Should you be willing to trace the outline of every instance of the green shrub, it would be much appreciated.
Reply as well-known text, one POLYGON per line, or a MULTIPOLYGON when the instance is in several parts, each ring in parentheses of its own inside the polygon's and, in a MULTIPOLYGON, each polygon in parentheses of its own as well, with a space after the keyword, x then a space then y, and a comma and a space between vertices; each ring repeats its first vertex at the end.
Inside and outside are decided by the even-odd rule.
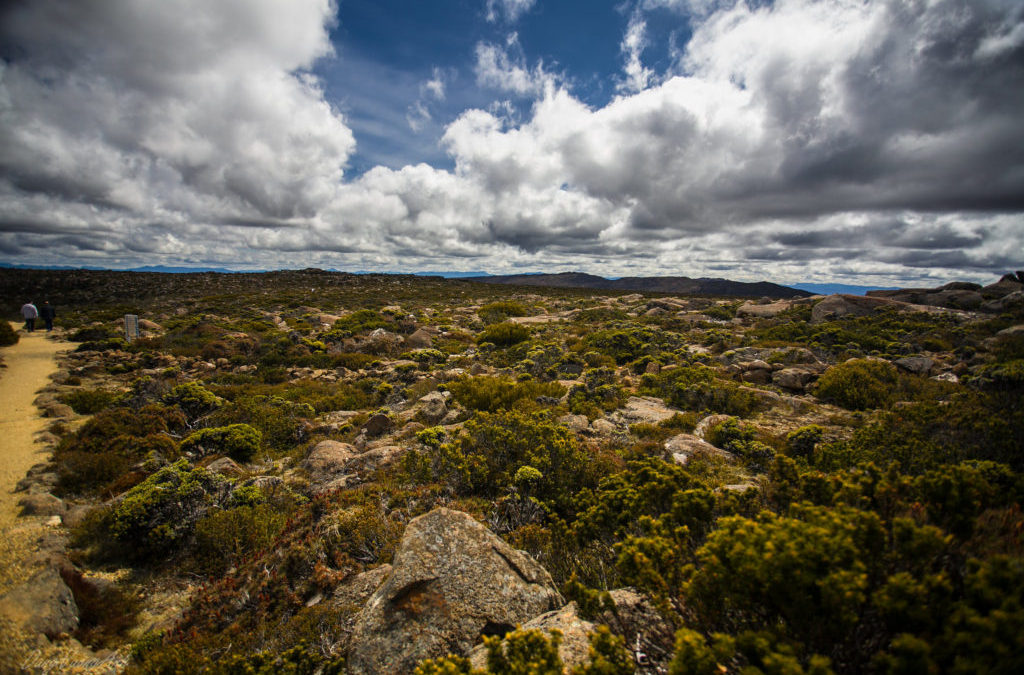
POLYGON ((786 445, 788 452, 791 456, 809 458, 813 455, 815 449, 818 443, 820 443, 824 435, 824 428, 817 425, 808 425, 795 430, 786 436, 786 445))
POLYGON ((164 403, 170 405, 177 405, 191 420, 214 411, 223 404, 224 401, 197 382, 191 381, 175 386, 164 398, 164 403))
POLYGON ((542 396, 556 399, 565 394, 565 388, 556 382, 538 382, 533 380, 518 382, 506 377, 477 376, 479 377, 463 377, 445 385, 460 404, 471 410, 494 412, 501 410, 510 410, 516 407, 535 407, 537 398, 542 396))
POLYGON ((198 458, 211 454, 225 454, 237 461, 244 462, 250 461, 259 449, 262 441, 262 435, 260 431, 247 424, 233 424, 228 426, 202 429, 188 436, 181 444, 180 449, 184 452, 191 452, 198 458))
POLYGON ((229 483, 222 477, 201 468, 192 468, 186 460, 180 460, 173 465, 163 468, 129 491, 113 510, 110 528, 112 537, 123 546, 127 557, 136 560, 153 560, 181 550, 191 537, 196 523, 207 511, 225 498, 229 490, 229 483))
POLYGON ((528 340, 530 336, 530 330, 525 326, 512 323, 498 323, 488 326, 477 338, 477 344, 491 343, 499 347, 508 347, 528 340))
POLYGON ((886 407, 893 402, 898 383, 898 372, 895 366, 887 362, 871 359, 853 359, 844 363, 830 367, 819 379, 814 392, 817 397, 852 410, 861 410, 886 407))
POLYGON ((306 434, 304 420, 315 416, 315 411, 311 405, 304 403, 298 403, 276 396, 254 395, 256 396, 240 396, 221 407, 206 422, 220 426, 229 426, 233 424, 246 424, 260 431, 265 449, 280 452, 285 452, 292 449, 306 438, 306 434))
POLYGON ((528 316, 528 309, 520 303, 512 301, 497 301, 482 306, 477 312, 478 316, 487 324, 492 324, 502 322, 511 317, 517 317, 528 316))
POLYGON ((282 531, 289 515, 276 504, 263 503, 254 505, 245 505, 225 510, 211 510, 196 523, 194 556, 198 567, 207 574, 218 575, 237 563, 245 556, 267 548, 282 531))
POLYGON ((80 390, 66 393, 60 396, 60 400, 71 407, 76 414, 89 415, 97 413, 105 409, 118 398, 119 394, 108 390, 99 389, 95 390, 80 390))
POLYGON ((7 346, 16 344, 19 340, 19 336, 15 330, 13 329, 8 321, 4 320, 0 322, 0 346, 7 346))
POLYGON ((515 478, 521 467, 530 467, 541 476, 531 484, 531 494, 560 508, 567 508, 573 491, 588 483, 588 456, 580 447, 574 435, 565 427, 556 423, 542 413, 526 414, 514 411, 491 413, 482 413, 467 422, 457 440, 442 445, 436 452, 429 453, 435 476, 452 487, 460 494, 492 498, 500 496, 516 485, 515 478))

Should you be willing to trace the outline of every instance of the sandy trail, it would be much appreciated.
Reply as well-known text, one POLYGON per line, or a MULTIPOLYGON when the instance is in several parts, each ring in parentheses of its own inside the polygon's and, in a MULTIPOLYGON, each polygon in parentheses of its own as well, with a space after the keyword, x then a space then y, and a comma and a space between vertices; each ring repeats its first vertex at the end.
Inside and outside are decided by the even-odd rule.
POLYGON ((31 333, 21 332, 18 344, 0 349, 7 367, 0 369, 0 531, 14 525, 18 510, 16 504, 21 495, 12 492, 31 466, 47 459, 46 449, 34 443, 34 434, 46 428, 46 421, 33 404, 38 391, 49 383, 48 376, 57 370, 55 354, 68 349, 68 345, 47 339, 45 330, 31 333))

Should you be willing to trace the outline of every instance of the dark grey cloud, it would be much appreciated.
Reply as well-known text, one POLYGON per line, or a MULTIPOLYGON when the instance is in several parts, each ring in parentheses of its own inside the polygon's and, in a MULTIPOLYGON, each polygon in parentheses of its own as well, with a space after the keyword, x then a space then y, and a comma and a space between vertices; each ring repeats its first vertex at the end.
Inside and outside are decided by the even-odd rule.
MULTIPOLYGON (((423 94, 421 81, 356 64, 380 80, 381 92, 368 98, 364 82, 338 77, 352 86, 332 103, 308 70, 317 59, 334 58, 328 71, 347 67, 327 42, 333 7, 327 0, 227 0, 199 5, 169 0, 139 9, 126 0, 37 1, 9 4, 0 22, 0 146, 0 254, 18 258, 44 248, 68 260, 233 261, 246 266, 277 267, 308 263, 386 269, 468 265, 498 272, 567 265, 604 265, 596 272, 701 274, 794 281, 840 275, 874 280, 992 275, 1024 264, 1024 10, 1019 0, 973 0, 743 3, 730 0, 643 0, 621 44, 604 46, 628 56, 621 95, 597 109, 574 97, 570 75, 550 73, 513 41, 500 48, 481 42, 472 65, 478 85, 499 97, 487 110, 467 110, 445 128, 441 148, 454 170, 406 162, 400 143, 417 143, 407 101, 423 94), (658 74, 642 61, 644 11, 665 6, 688 12, 692 38, 669 69, 658 74), (402 134, 354 178, 348 172, 356 133, 379 140, 400 127, 402 134), (523 118, 500 98, 510 92, 535 99, 523 118), (345 106, 373 112, 347 121, 345 106)), ((494 16, 515 20, 532 2, 490 3, 494 16)), ((439 74, 429 96, 444 96, 439 74)))

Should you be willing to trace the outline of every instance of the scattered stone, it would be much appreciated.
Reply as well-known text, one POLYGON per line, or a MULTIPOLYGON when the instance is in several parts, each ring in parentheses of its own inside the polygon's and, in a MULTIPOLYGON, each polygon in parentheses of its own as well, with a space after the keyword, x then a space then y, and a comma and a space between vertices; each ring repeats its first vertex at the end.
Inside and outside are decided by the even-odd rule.
POLYGON ((244 469, 229 457, 222 457, 213 461, 205 467, 210 471, 226 476, 233 477, 241 476, 245 473, 244 469))
POLYGON ((368 437, 376 437, 381 435, 392 428, 393 423, 390 417, 383 413, 377 413, 370 417, 362 428, 362 432, 368 437))
POLYGON ((439 422, 444 418, 448 411, 447 404, 447 399, 451 397, 449 392, 443 392, 433 391, 420 398, 417 403, 418 409, 418 416, 428 423, 435 424, 439 422), (448 393, 448 397, 444 396, 448 393))
POLYGON ((405 348, 414 349, 428 348, 432 347, 432 334, 426 330, 420 328, 405 338, 405 348))
POLYGON ((49 493, 38 493, 34 494, 29 494, 19 499, 18 504, 21 509, 20 515, 25 516, 62 516, 67 510, 65 503, 60 499, 49 493))
POLYGON ((738 316, 746 316, 760 318, 771 318, 791 308, 793 305, 792 301, 782 300, 781 301, 764 303, 749 301, 740 306, 737 311, 738 316))
POLYGON ((713 414, 707 416, 700 420, 696 426, 693 433, 695 436, 706 441, 708 432, 714 426, 730 418, 730 415, 718 414, 713 414))
POLYGON ((582 432, 588 429, 590 424, 588 419, 585 415, 567 414, 558 418, 557 421, 576 433, 582 432))
POLYGON ((908 372, 920 375, 926 375, 933 369, 935 362, 933 359, 925 357, 904 357, 893 362, 899 368, 908 372))
POLYGON ((28 581, 13 588, 0 597, 0 615, 17 624, 37 633, 41 633, 52 639, 60 635, 73 632, 79 625, 78 609, 71 591, 56 570, 51 567, 35 575, 28 581))
POLYGON ((594 433, 601 436, 612 436, 618 432, 618 427, 612 422, 604 418, 600 418, 593 421, 590 426, 594 433))
POLYGON ((466 654, 485 635, 503 634, 533 617, 561 606, 564 602, 546 571, 526 554, 511 547, 465 513, 440 508, 410 521, 394 559, 392 572, 383 585, 374 592, 357 619, 352 636, 347 672, 357 675, 394 675, 411 672, 421 660, 451 653, 466 654))
POLYGON ((707 455, 721 457, 727 459, 734 459, 733 454, 712 445, 696 435, 684 433, 674 436, 664 443, 664 448, 672 455, 674 462, 685 466, 692 457, 699 455, 707 455))
POLYGON ((811 324, 818 324, 828 320, 849 316, 866 316, 881 308, 899 306, 899 302, 887 298, 870 296, 861 296, 839 294, 828 296, 816 304, 812 309, 811 324))
POLYGON ((325 440, 317 444, 303 462, 302 467, 307 470, 314 479, 329 477, 344 473, 345 467, 349 460, 357 454, 356 448, 349 444, 331 440, 325 440))
POLYGON ((627 401, 624 407, 613 412, 608 418, 626 425, 641 423, 656 424, 674 416, 678 411, 666 406, 662 400, 654 397, 631 396, 627 401))
MULTIPOLYGON (((522 630, 541 630, 549 635, 555 630, 559 631, 562 637, 558 653, 566 672, 576 666, 588 662, 590 645, 588 634, 597 629, 594 624, 580 617, 576 603, 572 602, 560 609, 551 611, 534 618, 522 625, 522 630)), ((485 671, 487 659, 487 648, 481 643, 471 651, 469 658, 473 667, 485 671)))

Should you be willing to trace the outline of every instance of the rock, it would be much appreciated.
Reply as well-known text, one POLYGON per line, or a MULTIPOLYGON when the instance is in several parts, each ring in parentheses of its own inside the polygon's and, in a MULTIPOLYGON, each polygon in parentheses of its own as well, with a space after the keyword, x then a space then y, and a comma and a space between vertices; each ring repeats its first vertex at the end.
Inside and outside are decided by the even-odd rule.
POLYGON ((786 368, 773 373, 771 379, 772 383, 784 389, 797 392, 802 392, 808 383, 812 381, 816 376, 816 374, 807 370, 799 368, 786 368))
POLYGON ((405 453, 405 449, 399 446, 391 445, 384 445, 368 449, 350 459, 345 466, 345 474, 357 474, 364 480, 369 479, 377 469, 390 464, 397 458, 405 453))
POLYGON ((302 465, 314 479, 320 479, 344 473, 345 467, 349 460, 357 454, 356 448, 349 444, 331 440, 325 440, 317 444, 303 462, 302 465))
POLYGON ((629 425, 639 423, 655 424, 668 419, 675 415, 679 411, 667 407, 662 400, 652 397, 631 396, 627 401, 624 407, 612 413, 609 417, 614 421, 629 425))
POLYGON ((665 442, 664 447, 672 456, 674 461, 679 464, 684 465, 695 455, 709 455, 721 457, 727 459, 734 459, 733 455, 712 445, 696 435, 683 433, 675 436, 665 442))
POLYGON ((1024 324, 1019 324, 1001 330, 996 333, 997 336, 1015 336, 1024 335, 1024 324))
POLYGON ((392 420, 386 414, 378 413, 370 417, 362 428, 362 432, 369 437, 374 437, 382 435, 392 427, 392 420))
POLYGON ((527 554, 515 550, 465 513, 440 508, 410 521, 394 559, 392 573, 371 597, 355 622, 347 667, 352 675, 401 674, 411 672, 421 660, 451 653, 466 654, 485 635, 501 634, 534 617, 564 604, 548 573, 527 554))
POLYGON ((661 365, 653 361, 649 362, 645 368, 645 374, 650 374, 655 375, 659 374, 661 370, 661 365))
POLYGON ((27 495, 18 500, 18 506, 22 509, 20 515, 25 516, 62 516, 67 510, 65 503, 60 499, 49 493, 37 493, 27 495))
POLYGON ((557 421, 567 427, 571 430, 577 433, 585 431, 589 426, 589 419, 584 415, 567 414, 558 418, 557 421))
POLYGON ((756 303, 752 301, 748 301, 739 307, 737 311, 738 316, 747 316, 759 318, 767 318, 774 317, 792 307, 792 302, 785 300, 764 304, 756 303))
POLYGON ((589 427, 597 434, 601 436, 612 436, 618 432, 618 427, 612 422, 606 419, 601 418, 594 420, 589 427))
POLYGON ((226 476, 233 477, 241 476, 245 473, 244 469, 229 457, 222 457, 215 460, 205 467, 210 471, 226 476))
POLYGON ((750 369, 752 370, 747 370, 741 374, 741 379, 742 381, 754 384, 767 384, 771 382, 772 374, 770 369, 750 369))
POLYGON ((987 298, 1000 298, 1016 292, 1024 291, 1024 284, 1012 274, 1006 274, 997 282, 984 287, 980 289, 980 293, 987 298))
POLYGON ((383 564, 378 567, 345 579, 342 583, 337 586, 332 594, 332 602, 340 607, 346 607, 358 610, 362 608, 373 594, 389 576, 392 572, 392 566, 388 564, 383 564))
POLYGON ((50 638, 63 634, 73 632, 79 625, 78 609, 71 591, 55 568, 50 567, 34 576, 28 581, 13 588, 0 597, 0 615, 15 623, 35 632, 43 634, 50 638))
POLYGON ((712 427, 730 418, 730 415, 718 414, 712 414, 701 419, 694 430, 694 435, 701 439, 706 440, 707 434, 712 427))
POLYGON ((1006 295, 1000 298, 997 298, 983 304, 981 309, 994 312, 998 312, 1017 307, 1024 307, 1024 292, 1018 291, 1006 295))
POLYGON ((839 294, 828 296, 814 306, 812 310, 811 323, 816 324, 829 320, 846 316, 866 316, 883 307, 890 306, 899 306, 898 302, 887 298, 871 296, 859 296, 839 294))
POLYGON ((432 334, 422 328, 420 328, 405 338, 404 344, 407 349, 415 349, 428 348, 432 347, 432 334))
POLYGON ((426 422, 430 424, 436 424, 442 420, 448 412, 447 405, 447 400, 443 392, 433 391, 420 398, 417 403, 418 409, 418 415, 426 422))
MULTIPOLYGON (((588 662, 590 645, 588 634, 596 629, 595 625, 579 616, 576 603, 572 602, 560 609, 546 613, 534 618, 522 625, 522 630, 540 630, 550 635, 552 631, 557 630, 563 635, 558 649, 558 653, 566 672, 576 666, 588 662)), ((472 666, 486 671, 487 648, 481 643, 473 649, 469 656, 472 666)))
POLYGON ((921 375, 927 375, 932 369, 935 363, 933 359, 925 357, 904 357, 893 362, 899 368, 908 372, 921 375))
POLYGON ((944 372, 932 377, 931 379, 942 382, 947 382, 955 384, 959 384, 960 380, 958 376, 952 372, 944 372))
POLYGON ((602 611, 595 619, 595 623, 608 625, 614 633, 625 636, 626 646, 633 656, 638 668, 637 673, 665 673, 674 650, 674 637, 676 628, 663 617, 649 598, 632 588, 622 588, 609 592, 616 608, 612 611, 602 611))
POLYGON ((979 308, 985 300, 984 296, 976 290, 952 289, 948 289, 933 293, 927 294, 923 299, 923 304, 967 310, 971 310, 979 308))

